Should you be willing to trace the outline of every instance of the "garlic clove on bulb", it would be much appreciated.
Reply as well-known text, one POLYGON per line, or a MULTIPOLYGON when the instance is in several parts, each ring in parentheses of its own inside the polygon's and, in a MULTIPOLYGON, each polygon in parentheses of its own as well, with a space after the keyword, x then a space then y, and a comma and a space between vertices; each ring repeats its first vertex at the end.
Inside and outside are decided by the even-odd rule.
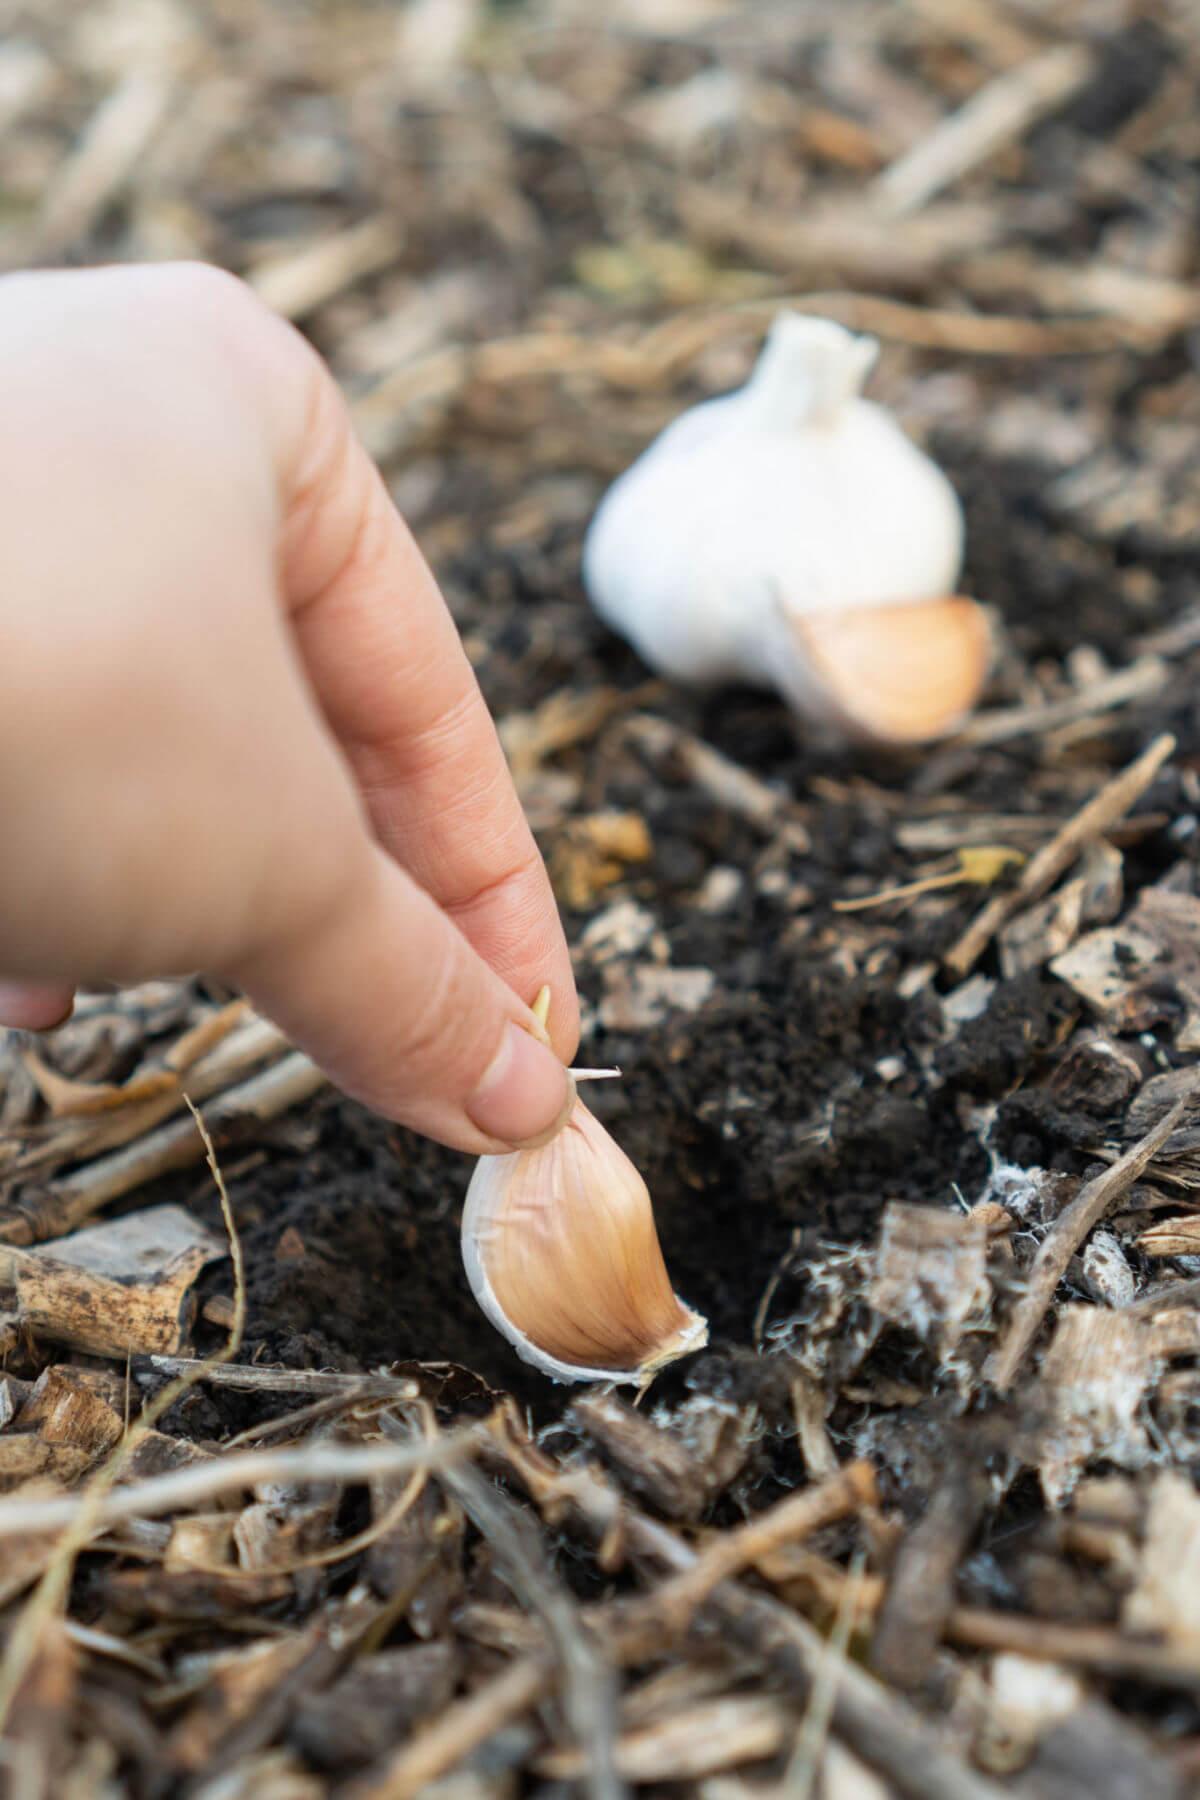
POLYGON ((882 607, 789 619, 806 667, 813 672, 830 722, 850 736, 898 746, 925 743, 946 735, 965 720, 978 698, 987 675, 991 653, 990 635, 982 610, 968 598, 948 597, 913 606, 882 607))
POLYGON ((990 645, 984 615, 973 601, 955 597, 964 541, 961 508, 944 473, 909 440, 890 413, 859 395, 878 346, 829 320, 784 313, 775 320, 752 376, 742 389, 692 408, 671 424, 604 496, 585 538, 582 575, 594 607, 659 673, 702 688, 736 681, 777 688, 802 717, 850 736, 886 743, 923 742, 948 730, 976 702, 986 677, 990 645))
POLYGON ((462 1226, 462 1255, 472 1290, 485 1315, 525 1360, 559 1381, 600 1380, 641 1383, 669 1362, 705 1345, 707 1322, 674 1295, 661 1252, 648 1191, 635 1166, 580 1100, 566 1126, 548 1143, 536 1149, 480 1158, 468 1188, 462 1226))

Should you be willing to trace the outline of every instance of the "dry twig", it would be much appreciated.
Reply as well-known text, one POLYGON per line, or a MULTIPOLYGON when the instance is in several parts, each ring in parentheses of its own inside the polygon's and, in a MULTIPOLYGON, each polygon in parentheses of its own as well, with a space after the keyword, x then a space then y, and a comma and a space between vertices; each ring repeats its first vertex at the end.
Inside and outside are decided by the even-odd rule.
POLYGON ((1042 897, 1075 860, 1088 843, 1101 836, 1137 802, 1176 748, 1171 734, 1161 734, 1135 761, 1109 782, 1054 835, 1025 866, 1012 889, 992 897, 945 956, 946 967, 958 978, 966 976, 1001 927, 1026 904, 1042 897))

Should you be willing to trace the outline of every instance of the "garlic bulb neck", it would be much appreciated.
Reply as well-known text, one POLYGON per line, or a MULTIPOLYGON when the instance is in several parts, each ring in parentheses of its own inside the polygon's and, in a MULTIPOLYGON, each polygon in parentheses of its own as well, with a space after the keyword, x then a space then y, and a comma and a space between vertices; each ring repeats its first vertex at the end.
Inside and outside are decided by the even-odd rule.
POLYGON ((857 398, 878 354, 878 343, 869 337, 856 337, 829 320, 785 313, 775 319, 744 394, 741 422, 763 430, 783 430, 831 424, 853 398, 857 398))

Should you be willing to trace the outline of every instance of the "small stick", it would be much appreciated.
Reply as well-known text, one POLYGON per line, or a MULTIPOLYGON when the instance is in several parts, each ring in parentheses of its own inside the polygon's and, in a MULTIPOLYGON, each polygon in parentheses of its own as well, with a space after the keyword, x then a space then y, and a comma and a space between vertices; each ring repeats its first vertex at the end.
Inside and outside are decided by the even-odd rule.
MULTIPOLYGON (((89 1527, 97 1528, 163 1515, 264 1482, 297 1483, 336 1481, 359 1484, 373 1477, 412 1473, 415 1469, 445 1467, 480 1445, 480 1427, 474 1424, 440 1439, 436 1444, 399 1445, 379 1443, 362 1447, 327 1444, 215 1457, 208 1461, 123 1486, 90 1507, 89 1527)), ((19 1493, 0 1501, 0 1540, 74 1524, 91 1498, 86 1490, 78 1494, 22 1500, 19 1493)))
POLYGON ((975 92, 959 109, 939 123, 935 129, 881 173, 872 185, 871 197, 881 215, 896 219, 914 213, 937 194, 984 161, 998 149, 1022 136, 1034 123, 1062 105, 1088 81, 1096 65, 1091 50, 1079 45, 1059 45, 1000 75, 975 92))
POLYGON ((979 746, 997 744, 1025 736, 1055 730, 1062 726, 1097 716, 1158 692, 1166 678, 1166 665, 1160 656, 1144 655, 1134 663, 1063 699, 1038 705, 1015 706, 979 713, 956 734, 955 743, 979 746))
POLYGON ((434 1721, 418 1731, 378 1771, 362 1776, 345 1787, 343 1800, 407 1800, 422 1793, 429 1784, 534 1705, 553 1678, 553 1660, 546 1652, 526 1654, 468 1695, 446 1707, 434 1721))
POLYGON ((601 1649, 583 1629, 576 1602, 553 1574, 528 1514, 509 1501, 472 1467, 443 1470, 439 1479, 459 1503, 492 1548, 499 1571, 520 1601, 540 1618, 552 1646, 561 1677, 563 1711, 571 1733, 586 1759, 581 1785, 589 1800, 622 1800, 628 1791, 616 1771, 617 1689, 612 1670, 601 1649))
POLYGON ((987 1377, 1000 1393, 1007 1391, 1038 1330, 1056 1288, 1076 1251, 1113 1204, 1128 1191, 1188 1112, 1194 1097, 1185 1095, 1136 1145, 1087 1185, 1076 1196, 1055 1221, 1036 1254, 1026 1291, 1010 1318, 1004 1337, 984 1368, 987 1377))
POLYGON ((667 1580, 656 1591, 655 1600, 675 1630, 682 1630, 691 1615, 721 1583, 749 1567, 781 1545, 794 1542, 875 1502, 876 1490, 873 1468, 865 1461, 855 1461, 823 1481, 794 1494, 734 1530, 716 1536, 689 1567, 667 1580))
POLYGON ((1102 836, 1146 791, 1177 745, 1171 734, 1162 734, 1131 764, 1111 780, 1052 837, 1028 863, 1013 888, 990 899, 944 958, 947 969, 958 978, 966 976, 998 931, 1023 906, 1042 897, 1089 843, 1102 836))
MULTIPOLYGON (((180 1118, 125 1148, 91 1163, 48 1186, 0 1222, 0 1238, 7 1242, 30 1243, 64 1235, 109 1201, 119 1197, 163 1173, 188 1166, 204 1157, 204 1150, 190 1118, 180 1118)), ((265 1121, 314 1094, 327 1079, 305 1055, 293 1052, 243 1084, 222 1093, 207 1109, 208 1123, 216 1134, 250 1118, 265 1121)))
POLYGON ((305 1397, 352 1399, 386 1399, 396 1402, 408 1402, 420 1397, 420 1388, 413 1379, 384 1375, 364 1375, 267 1366, 234 1364, 212 1365, 200 1359, 154 1354, 148 1360, 154 1371, 170 1376, 192 1375, 207 1384, 251 1391, 290 1394, 305 1397))

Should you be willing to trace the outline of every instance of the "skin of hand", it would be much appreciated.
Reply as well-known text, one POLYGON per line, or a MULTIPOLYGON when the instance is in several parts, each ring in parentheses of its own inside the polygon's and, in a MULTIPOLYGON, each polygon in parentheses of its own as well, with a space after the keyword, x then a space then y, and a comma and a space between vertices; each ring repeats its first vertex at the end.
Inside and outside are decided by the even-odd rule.
POLYGON ((238 985, 347 1091, 386 1115, 466 1152, 496 1151, 549 1136, 570 1110, 565 1068, 579 1037, 574 977, 552 893, 470 665, 436 584, 352 428, 337 388, 315 351, 235 278, 199 264, 79 271, 0 278, 0 1022, 38 1029, 66 1015, 74 986, 203 968, 238 985), (550 1049, 527 1005, 544 982, 551 986, 550 1049))

